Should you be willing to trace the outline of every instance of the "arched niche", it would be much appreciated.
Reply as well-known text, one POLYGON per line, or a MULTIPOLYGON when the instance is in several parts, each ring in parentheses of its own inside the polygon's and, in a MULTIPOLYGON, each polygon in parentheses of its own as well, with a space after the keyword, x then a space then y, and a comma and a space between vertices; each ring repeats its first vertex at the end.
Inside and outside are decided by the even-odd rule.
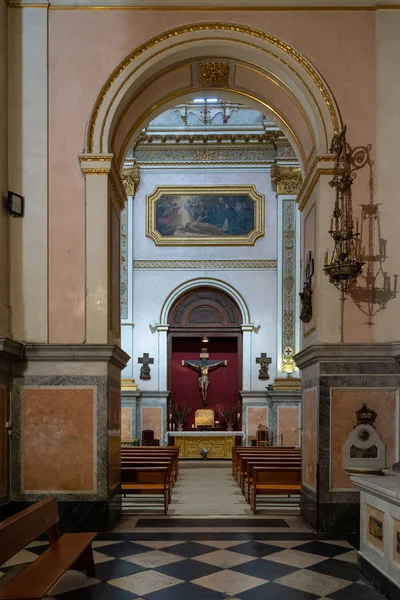
POLYGON ((185 293, 176 300, 169 311, 168 320, 170 331, 178 329, 183 329, 200 330, 207 332, 218 330, 225 330, 228 328, 235 328, 239 330, 242 322, 240 311, 234 299, 224 292, 210 287, 201 287, 185 293))

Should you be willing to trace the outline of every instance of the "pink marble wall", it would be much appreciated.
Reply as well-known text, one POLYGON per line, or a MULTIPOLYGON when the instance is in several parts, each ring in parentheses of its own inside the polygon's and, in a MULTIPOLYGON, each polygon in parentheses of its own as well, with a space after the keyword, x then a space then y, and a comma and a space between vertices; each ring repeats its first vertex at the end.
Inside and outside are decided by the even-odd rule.
POLYGON ((109 394, 108 417, 108 431, 109 453, 109 489, 111 490, 120 484, 120 470, 121 460, 120 456, 121 440, 121 408, 120 389, 115 388, 111 388, 109 394))
POLYGON ((187 23, 212 20, 238 23, 262 29, 280 38, 308 57, 325 77, 346 120, 350 143, 375 143, 376 81, 376 14, 371 11, 342 12, 316 11, 227 12, 187 11, 73 11, 49 11, 49 301, 49 337, 51 342, 81 342, 84 337, 84 306, 85 288, 84 241, 84 179, 77 160, 77 154, 82 151, 87 122, 99 90, 118 63, 139 44, 162 30, 187 23), (352 68, 347 68, 350 55, 352 68))
POLYGON ((22 392, 22 492, 47 491, 91 491, 95 488, 94 473, 95 469, 94 444, 94 412, 96 408, 93 388, 25 388, 22 392))
POLYGON ((163 443, 161 438, 162 432, 162 407, 142 407, 142 430, 154 430, 154 439, 159 439, 161 444, 163 443))
POLYGON ((128 407, 121 407, 121 441, 128 441, 132 439, 132 420, 131 422, 132 416, 132 408, 128 407))
POLYGON ((399 424, 396 420, 396 390, 380 388, 382 389, 333 389, 331 397, 331 489, 340 489, 354 487, 349 477, 342 466, 343 454, 343 445, 356 423, 356 416, 355 411, 359 409, 364 402, 379 415, 375 423, 379 435, 386 446, 386 453, 387 465, 391 466, 395 461, 396 438, 399 434, 399 424))
POLYGON ((4 498, 7 494, 8 490, 8 460, 7 451, 8 449, 6 423, 7 419, 7 391, 5 386, 0 386, 0 498, 4 498))
POLYGON ((268 407, 247 407, 247 438, 249 443, 254 439, 256 439, 256 434, 257 428, 260 424, 264 426, 268 425, 268 407))
POLYGON ((281 434, 283 434, 283 446, 297 446, 300 444, 299 437, 299 411, 298 407, 280 406, 277 411, 278 413, 277 425, 278 435, 278 443, 281 444, 281 434))
POLYGON ((303 482, 315 490, 316 486, 316 470, 317 414, 317 393, 316 389, 303 391, 302 403, 303 401, 303 438, 302 442, 303 462, 302 468, 303 474, 303 482))

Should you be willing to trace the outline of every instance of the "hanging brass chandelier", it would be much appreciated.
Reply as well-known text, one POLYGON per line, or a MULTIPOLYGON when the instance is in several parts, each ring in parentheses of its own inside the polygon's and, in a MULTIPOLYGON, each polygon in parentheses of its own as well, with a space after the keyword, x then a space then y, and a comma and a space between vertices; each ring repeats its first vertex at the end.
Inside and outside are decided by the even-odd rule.
POLYGON ((364 167, 366 163, 366 148, 360 147, 352 149, 346 140, 346 126, 341 133, 333 138, 330 151, 336 154, 336 160, 333 179, 330 181, 330 185, 335 188, 335 203, 329 233, 334 241, 334 246, 330 260, 328 250, 325 256, 324 272, 329 277, 329 281, 341 292, 341 341, 344 341, 343 329, 345 296, 356 281, 364 266, 364 259, 359 240, 360 234, 358 220, 355 227, 352 204, 352 186, 355 176, 355 171, 364 167))
POLYGON ((360 247, 366 248, 365 259, 366 264, 360 277, 354 285, 350 287, 348 292, 354 303, 367 317, 366 324, 370 327, 374 326, 373 316, 385 309, 388 302, 396 297, 397 293, 398 274, 393 275, 393 285, 388 272, 384 270, 384 263, 387 257, 387 240, 382 237, 381 232, 379 205, 374 202, 373 162, 370 155, 371 146, 366 146, 366 160, 369 170, 369 202, 361 205, 361 222, 359 242, 360 247))

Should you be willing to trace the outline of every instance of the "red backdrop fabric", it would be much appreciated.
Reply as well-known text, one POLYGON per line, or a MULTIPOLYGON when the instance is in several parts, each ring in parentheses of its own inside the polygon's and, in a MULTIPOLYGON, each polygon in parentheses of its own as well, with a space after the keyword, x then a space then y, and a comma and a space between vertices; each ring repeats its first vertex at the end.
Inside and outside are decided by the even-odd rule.
POLYGON ((191 429, 194 422, 194 411, 202 408, 201 394, 198 385, 199 373, 191 368, 182 366, 182 360, 199 360, 202 348, 207 346, 209 356, 208 360, 228 360, 227 366, 217 368, 209 373, 210 384, 208 390, 208 408, 215 411, 215 419, 220 421, 221 429, 226 427, 216 410, 216 404, 223 404, 232 406, 237 403, 239 390, 238 349, 237 338, 233 337, 223 338, 210 338, 209 343, 203 344, 200 337, 173 337, 172 344, 170 379, 171 405, 190 405, 193 409, 186 423, 185 429, 191 429))

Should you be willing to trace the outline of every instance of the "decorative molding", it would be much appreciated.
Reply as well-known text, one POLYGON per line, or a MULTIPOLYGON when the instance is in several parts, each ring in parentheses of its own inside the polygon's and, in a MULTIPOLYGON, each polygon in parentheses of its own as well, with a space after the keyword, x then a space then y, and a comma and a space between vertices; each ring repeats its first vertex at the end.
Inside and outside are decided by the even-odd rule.
POLYGON ((22 357, 17 360, 26 361, 59 362, 74 362, 78 361, 101 362, 109 362, 122 369, 125 368, 131 357, 118 346, 111 344, 44 344, 26 343, 22 357))
POLYGON ((124 209, 127 197, 120 172, 118 168, 114 159, 113 159, 111 163, 110 180, 111 186, 117 198, 119 205, 122 211, 124 209))
MULTIPOLYGON (((93 152, 94 136, 97 119, 102 112, 102 123, 100 130, 100 137, 99 142, 100 152, 102 152, 104 142, 103 138, 106 123, 112 105, 125 83, 132 77, 133 73, 127 75, 117 91, 113 96, 103 114, 101 109, 109 91, 127 67, 135 60, 155 46, 180 35, 201 32, 211 32, 209 30, 224 31, 226 40, 226 33, 233 32, 247 35, 273 45, 301 67, 314 82, 321 95, 329 113, 334 133, 338 133, 341 126, 339 113, 329 89, 313 67, 300 53, 278 38, 258 29, 236 23, 222 22, 205 22, 181 26, 168 30, 143 43, 124 59, 113 71, 101 89, 96 100, 88 123, 86 145, 88 153, 93 152)), ((309 91, 310 88, 298 72, 285 60, 279 57, 280 63, 288 67, 309 91)), ((241 42, 235 39, 239 44, 244 43, 250 47, 255 47, 263 51, 272 54, 270 50, 251 42, 241 42)), ((166 50, 164 47, 154 54, 153 58, 166 50)), ((323 121, 321 110, 317 105, 323 121)))
POLYGON ((201 62, 198 66, 198 79, 201 87, 227 87, 229 83, 229 64, 225 62, 201 62))
POLYGON ((127 204, 121 212, 121 237, 120 246, 121 258, 120 275, 121 279, 120 284, 121 312, 121 319, 128 319, 128 208, 127 204))
POLYGON ((303 350, 293 357, 299 369, 303 369, 317 363, 324 362, 332 363, 333 362, 354 363, 375 362, 400 362, 400 341, 385 343, 348 343, 314 344, 303 350))
POLYGON ((273 188, 277 194, 288 195, 297 195, 301 187, 302 179, 300 167, 287 167, 274 165, 271 169, 271 180, 273 188))
POLYGON ((124 168, 122 172, 122 182, 124 186, 126 195, 134 198, 140 184, 140 169, 139 165, 135 165, 130 168, 124 168))
POLYGON ((295 200, 288 200, 283 200, 282 209, 282 347, 282 354, 281 358, 283 367, 289 358, 285 352, 288 347, 294 349, 296 345, 296 320, 295 316, 296 298, 296 205, 295 200))
POLYGON ((303 180, 297 195, 298 210, 303 211, 321 175, 334 175, 334 168, 335 156, 331 154, 329 155, 317 155, 314 159, 303 180), (324 167, 320 166, 320 163, 331 163, 331 167, 324 167))
POLYGON ((187 146, 170 145, 163 144, 158 147, 154 145, 147 147, 140 145, 135 149, 134 155, 137 161, 141 165, 155 164, 153 165, 178 164, 196 165, 200 163, 205 164, 225 163, 252 164, 270 164, 274 162, 277 156, 276 150, 272 147, 257 145, 255 149, 250 143, 245 145, 225 147, 219 144, 217 145, 187 146))
POLYGON ((277 269, 277 261, 273 259, 265 260, 133 260, 133 269, 180 269, 197 270, 212 269, 216 270, 237 269, 277 269))

